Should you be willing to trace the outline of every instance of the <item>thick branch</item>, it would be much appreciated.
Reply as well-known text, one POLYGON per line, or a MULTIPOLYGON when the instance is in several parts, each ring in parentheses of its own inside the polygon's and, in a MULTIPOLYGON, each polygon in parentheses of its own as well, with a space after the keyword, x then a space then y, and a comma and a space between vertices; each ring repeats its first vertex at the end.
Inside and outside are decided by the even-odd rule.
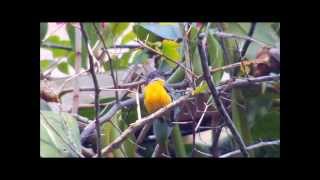
POLYGON ((224 118, 226 124, 232 133, 242 152, 245 157, 248 157, 249 155, 245 147, 245 144, 228 113, 225 108, 220 98, 217 90, 211 79, 211 76, 209 71, 208 62, 207 56, 204 47, 204 42, 201 36, 200 38, 199 36, 198 47, 202 65, 204 77, 212 94, 213 98, 218 110, 223 117, 223 120, 224 118))
POLYGON ((92 76, 93 81, 95 90, 95 113, 96 121, 95 119, 96 124, 97 138, 97 151, 98 157, 101 157, 101 138, 99 122, 99 112, 100 108, 99 103, 99 96, 100 90, 97 78, 95 72, 94 67, 94 63, 93 56, 90 49, 89 45, 89 41, 86 33, 82 23, 80 23, 81 31, 84 38, 85 42, 87 45, 88 52, 89 56, 90 72, 92 76))

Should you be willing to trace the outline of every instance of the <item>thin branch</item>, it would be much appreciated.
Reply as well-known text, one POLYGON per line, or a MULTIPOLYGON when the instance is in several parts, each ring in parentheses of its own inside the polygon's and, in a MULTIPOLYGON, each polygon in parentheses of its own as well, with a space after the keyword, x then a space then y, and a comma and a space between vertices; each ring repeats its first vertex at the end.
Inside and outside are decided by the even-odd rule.
MULTIPOLYGON (((118 85, 118 89, 134 88, 139 86, 140 85, 145 83, 144 79, 139 81, 124 84, 120 84, 118 85)), ((60 97, 66 94, 67 93, 72 92, 72 89, 67 89, 62 91, 62 90, 60 87, 61 90, 59 94, 59 98, 60 97)), ((94 91, 94 88, 80 88, 80 91, 94 91)), ((115 86, 107 86, 105 87, 101 87, 100 90, 101 88, 108 89, 115 89, 115 86)))
POLYGON ((207 55, 204 49, 204 44, 205 42, 201 36, 199 36, 199 38, 198 47, 202 65, 204 77, 212 94, 213 98, 218 110, 222 116, 223 116, 226 123, 226 124, 231 131, 241 150, 245 157, 246 157, 250 156, 245 148, 245 144, 228 113, 225 108, 220 98, 217 90, 211 79, 211 76, 209 71, 207 55))
POLYGON ((99 112, 100 108, 99 103, 99 96, 100 90, 97 78, 95 73, 94 66, 94 62, 92 53, 90 47, 88 38, 83 25, 84 24, 80 23, 81 31, 84 38, 85 42, 87 45, 88 52, 89 56, 90 69, 90 73, 91 73, 95 89, 95 113, 96 121, 95 119, 96 124, 97 138, 97 153, 98 157, 101 157, 101 138, 99 122, 99 112))
POLYGON ((213 32, 213 34, 219 37, 226 38, 233 38, 242 39, 254 42, 261 46, 265 47, 265 46, 269 47, 270 46, 266 44, 251 37, 246 36, 242 36, 234 34, 222 32, 216 31, 217 32, 213 32))
MULTIPOLYGON (((104 51, 102 52, 106 52, 106 53, 108 57, 109 64, 111 73, 111 75, 113 82, 115 88, 118 89, 118 85, 116 80, 114 74, 112 63, 113 60, 112 59, 108 51, 104 51)), ((96 32, 100 39, 102 43, 104 48, 107 49, 107 47, 102 35, 95 24, 96 23, 92 23, 96 31, 96 32)), ((118 104, 119 102, 119 96, 117 91, 115 91, 116 101, 118 104)))
MULTIPOLYGON (((280 145, 280 140, 274 140, 276 141, 261 142, 247 147, 246 149, 249 150, 253 150, 261 147, 272 146, 276 145, 280 145)), ((218 157, 222 158, 225 158, 240 154, 241 152, 240 150, 237 150, 224 154, 218 157)))
MULTIPOLYGON (((250 40, 246 40, 244 43, 243 47, 240 53, 240 56, 241 58, 245 56, 243 55, 245 55, 248 48, 251 42, 250 40)), ((252 37, 255 30, 256 24, 256 22, 252 22, 254 23, 251 23, 251 25, 250 29, 248 33, 248 37, 252 38, 250 37, 252 37)))
POLYGON ((221 86, 217 89, 221 90, 226 91, 233 88, 241 87, 245 86, 262 82, 271 81, 276 81, 280 80, 280 74, 278 75, 272 75, 256 77, 251 77, 242 79, 238 79, 234 81, 221 86))
POLYGON ((205 104, 205 108, 201 116, 199 121, 198 122, 197 126, 196 126, 195 130, 197 133, 197 131, 200 126, 200 124, 201 124, 205 114, 207 111, 208 106, 209 105, 205 104))
POLYGON ((73 48, 69 46, 65 46, 57 44, 50 43, 46 42, 47 43, 42 43, 41 46, 43 48, 48 48, 59 49, 69 51, 73 51, 73 48))
POLYGON ((127 49, 132 49, 143 48, 139 45, 113 45, 115 46, 110 46, 108 49, 102 48, 103 51, 107 51, 109 49, 119 49, 117 48, 122 49, 120 48, 127 49))
POLYGON ((143 126, 148 123, 151 123, 155 118, 159 117, 169 110, 187 100, 190 96, 190 94, 188 94, 186 95, 181 97, 177 100, 171 103, 155 112, 146 117, 141 119, 142 120, 137 120, 137 121, 129 125, 129 127, 119 136, 111 143, 106 147, 102 150, 102 152, 103 154, 111 152, 115 149, 119 148, 122 142, 126 140, 125 139, 129 137, 129 135, 133 133, 143 126))
POLYGON ((185 70, 195 78, 198 78, 198 76, 194 74, 191 70, 187 68, 182 64, 178 61, 176 61, 162 53, 163 52, 160 52, 150 47, 143 42, 139 40, 137 41, 140 45, 141 44, 142 47, 154 53, 164 57, 171 62, 172 62, 176 64, 185 70))
POLYGON ((256 60, 251 60, 239 62, 231 64, 226 65, 221 67, 213 68, 210 69, 210 73, 211 72, 215 73, 213 72, 223 71, 234 68, 242 66, 241 65, 241 63, 245 65, 249 65, 263 63, 267 63, 268 61, 268 59, 254 59, 256 60))

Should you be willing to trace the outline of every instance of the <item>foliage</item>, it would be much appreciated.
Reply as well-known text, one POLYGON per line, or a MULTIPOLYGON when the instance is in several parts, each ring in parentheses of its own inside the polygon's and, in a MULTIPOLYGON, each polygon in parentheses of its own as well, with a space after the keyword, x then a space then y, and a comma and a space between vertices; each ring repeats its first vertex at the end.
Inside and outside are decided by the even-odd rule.
MULTIPOLYGON (((121 22, 107 23, 103 26, 99 23, 82 23, 89 40, 89 44, 85 43, 83 36, 77 39, 76 34, 80 31, 79 23, 63 23, 68 39, 63 39, 55 34, 48 33, 48 23, 42 22, 40 26, 40 47, 52 52, 52 57, 40 60, 40 69, 43 74, 56 70, 67 76, 73 76, 78 53, 81 57, 81 70, 89 70, 89 63, 87 45, 91 48, 95 57, 95 69, 110 77, 110 60, 112 68, 116 73, 116 78, 119 83, 122 79, 119 74, 127 74, 130 68, 137 65, 142 67, 134 77, 145 76, 143 72, 154 54, 147 49, 142 47, 114 49, 111 47, 118 46, 140 45, 135 41, 141 41, 162 55, 155 60, 155 68, 164 73, 169 73, 166 77, 168 83, 180 83, 187 78, 184 68, 180 67, 177 63, 185 64, 185 47, 183 38, 187 39, 191 70, 200 78, 203 73, 199 51, 197 46, 199 31, 207 33, 207 46, 208 64, 210 68, 217 68, 236 63, 240 60, 239 55, 239 48, 241 49, 244 43, 244 39, 230 38, 222 38, 214 33, 219 30, 239 36, 247 36, 252 23, 238 23, 234 22, 224 23, 190 23, 188 29, 188 35, 184 36, 180 28, 184 27, 184 23, 139 23, 121 22), (102 51, 104 47, 98 34, 97 30, 102 34, 102 38, 110 52, 112 60, 102 51), (81 48, 80 52, 75 52, 77 43, 81 48)), ((249 145, 264 141, 280 139, 280 107, 276 102, 280 102, 280 93, 274 89, 280 89, 280 82, 257 85, 235 88, 230 91, 227 99, 231 99, 230 113, 235 124, 246 144, 249 145)), ((40 99, 40 157, 78 157, 81 152, 79 123, 68 112, 57 112, 51 108, 49 103, 40 99)), ((109 122, 101 125, 102 137, 102 147, 105 147, 111 143, 138 118, 136 104, 129 107, 125 107, 115 113, 109 122)), ((142 145, 148 149, 141 153, 135 142, 138 134, 136 133, 122 143, 121 147, 103 157, 137 157, 137 153, 146 157, 150 157, 154 149, 155 143, 145 140, 142 145)), ((257 23, 252 38, 264 43, 272 47, 279 47, 280 41, 280 23, 257 23)), ((191 157, 192 146, 185 142, 181 132, 182 126, 174 125, 169 146, 170 151, 174 157, 191 157)), ((227 73, 234 78, 245 78, 252 75, 240 71, 242 67, 212 73, 212 79, 217 86, 223 81, 223 75, 227 73)), ((280 146, 257 149, 250 154, 255 157, 280 157, 280 146)), ((196 86, 192 89, 193 95, 207 94, 209 92, 207 83, 202 79, 198 79, 192 83, 196 86)), ((254 60, 262 46, 252 41, 243 59, 254 60)), ((101 115, 105 115, 115 102, 115 96, 100 96, 100 103, 108 103, 112 105, 101 106, 101 115)), ((95 119, 95 112, 94 107, 81 107, 78 114, 91 120, 95 119)), ((233 142, 228 140, 227 146, 219 144, 219 148, 229 152, 237 148, 233 142)), ((210 154, 210 147, 196 142, 197 149, 210 154)), ((212 102, 212 96, 209 95, 203 103, 212 102)), ((141 103, 142 116, 146 116, 142 101, 141 103)), ((132 95, 125 95, 122 100, 129 99, 132 95)), ((133 88, 129 90, 144 92, 138 89, 133 88)), ((195 157, 204 157, 198 152, 195 157)), ((178 111, 185 110, 179 106, 178 111)), ((109 85, 113 85, 111 80, 109 85)), ((94 104, 93 100, 89 103, 94 104)))

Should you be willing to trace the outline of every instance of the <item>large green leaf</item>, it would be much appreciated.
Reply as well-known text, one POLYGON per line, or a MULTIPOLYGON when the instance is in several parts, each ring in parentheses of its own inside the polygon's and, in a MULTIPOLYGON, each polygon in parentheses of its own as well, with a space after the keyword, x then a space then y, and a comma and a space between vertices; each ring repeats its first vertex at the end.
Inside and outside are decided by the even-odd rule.
POLYGON ((81 154, 80 133, 77 121, 70 115, 67 113, 47 111, 41 110, 40 113, 40 157, 79 157, 81 154))
POLYGON ((129 25, 129 23, 125 22, 127 23, 121 22, 123 23, 113 23, 112 30, 112 32, 116 39, 117 38, 118 38, 129 25))
MULTIPOLYGON (((208 38, 207 40, 208 46, 209 62, 212 67, 216 68, 220 67, 224 65, 223 52, 221 47, 218 41, 212 36, 214 35, 208 34, 208 38)), ((222 77, 223 73, 222 71, 218 72, 215 72, 213 75, 214 82, 217 84, 219 83, 222 77)))
POLYGON ((40 23, 40 42, 41 42, 47 33, 48 27, 48 23, 40 23))
POLYGON ((280 137, 280 112, 276 111, 271 111, 262 116, 257 116, 256 120, 255 118, 255 123, 253 127, 252 128, 252 132, 253 136, 256 140, 263 139, 268 139, 266 140, 273 139, 279 139, 280 137))
POLYGON ((129 32, 129 33, 124 36, 121 42, 121 44, 126 44, 131 41, 135 40, 137 38, 136 34, 132 31, 129 32))
POLYGON ((182 34, 177 23, 175 24, 168 24, 162 25, 158 23, 141 23, 140 25, 145 29, 164 39, 177 40, 175 39, 182 38, 182 34))
MULTIPOLYGON (((163 40, 162 43, 162 53, 166 56, 172 60, 177 61, 178 61, 181 59, 180 50, 179 52, 180 44, 174 41, 168 40, 163 40)), ((169 60, 168 63, 171 67, 175 67, 177 65, 169 60)))

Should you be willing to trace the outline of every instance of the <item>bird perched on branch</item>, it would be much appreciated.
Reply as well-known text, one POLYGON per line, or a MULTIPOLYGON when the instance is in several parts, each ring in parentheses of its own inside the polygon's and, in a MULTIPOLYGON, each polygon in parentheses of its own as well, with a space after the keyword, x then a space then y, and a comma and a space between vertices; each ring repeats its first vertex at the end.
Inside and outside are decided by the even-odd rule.
MULTIPOLYGON (((172 102, 172 98, 166 85, 164 78, 159 71, 153 71, 147 76, 146 85, 144 89, 144 104, 148 113, 150 114, 164 107, 172 102)), ((158 155, 154 155, 157 157, 161 156, 162 153, 168 154, 168 136, 170 135, 172 128, 169 123, 172 119, 172 112, 168 112, 163 116, 153 122, 153 130, 156 137, 157 142, 159 145, 159 150, 158 155)))

